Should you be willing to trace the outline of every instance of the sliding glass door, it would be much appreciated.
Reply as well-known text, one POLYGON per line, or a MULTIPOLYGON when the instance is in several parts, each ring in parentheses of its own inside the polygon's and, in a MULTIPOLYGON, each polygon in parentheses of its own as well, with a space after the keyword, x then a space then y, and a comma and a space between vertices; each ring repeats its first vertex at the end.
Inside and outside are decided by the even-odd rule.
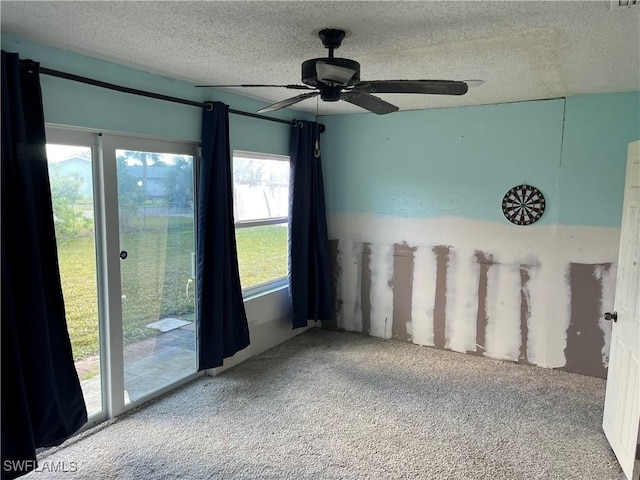
POLYGON ((95 136, 68 131, 66 135, 51 134, 47 148, 47 155, 58 257, 67 323, 76 368, 80 381, 89 417, 100 415, 103 411, 101 351, 96 260, 96 253, 94 185, 94 164, 96 156, 95 136))
POLYGON ((125 403, 138 399, 195 372, 195 283, 194 260, 195 252, 194 217, 194 159, 192 155, 167 153, 156 150, 138 150, 116 149, 117 166, 122 314, 122 331, 124 346, 124 375, 125 403))
POLYGON ((197 146, 193 143, 170 142, 132 137, 72 131, 50 127, 47 132, 49 168, 60 265, 67 320, 76 364, 89 414, 96 421, 115 415, 194 376, 196 371, 195 286, 195 179, 197 146))

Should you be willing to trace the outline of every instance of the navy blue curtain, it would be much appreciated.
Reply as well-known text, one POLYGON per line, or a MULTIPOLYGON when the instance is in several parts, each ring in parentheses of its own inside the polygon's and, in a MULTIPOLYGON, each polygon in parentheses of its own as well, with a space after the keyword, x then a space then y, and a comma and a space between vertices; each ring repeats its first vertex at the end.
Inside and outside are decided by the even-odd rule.
POLYGON ((239 275, 233 213, 233 190, 231 176, 231 160, 229 140, 229 106, 219 102, 213 102, 213 109, 203 109, 202 134, 202 158, 200 170, 198 199, 197 272, 199 346, 199 370, 221 366, 224 359, 249 346, 249 333, 239 275))
POLYGON ((330 277, 330 267, 324 193, 319 144, 320 136, 318 126, 315 122, 299 121, 292 126, 290 141, 291 180, 289 214, 289 291, 292 310, 292 320, 293 328, 305 327, 308 320, 331 320, 333 312, 330 277))
POLYGON ((18 55, 2 51, 2 121, 1 174, 2 202, 1 223, 2 317, 1 321, 2 369, 1 378, 2 400, 2 479, 15 478, 35 468, 36 448, 60 444, 88 420, 78 377, 74 366, 70 341, 67 329, 59 272, 46 154, 46 143, 38 64, 27 60, 20 60, 18 55))

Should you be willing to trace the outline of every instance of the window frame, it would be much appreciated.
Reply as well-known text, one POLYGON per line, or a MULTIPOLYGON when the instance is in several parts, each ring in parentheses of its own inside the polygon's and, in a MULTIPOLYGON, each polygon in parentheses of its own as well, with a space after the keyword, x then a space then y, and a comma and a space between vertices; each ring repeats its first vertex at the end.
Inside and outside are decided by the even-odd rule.
MULTIPOLYGON (((287 275, 254 285, 242 289, 244 299, 269 293, 286 287, 288 283, 288 273, 287 275)), ((290 156, 284 155, 233 149, 232 154, 232 166, 231 170, 232 176, 232 188, 234 188, 234 199, 235 197, 235 184, 233 180, 234 170, 234 162, 237 157, 259 160, 279 161, 286 162, 290 166, 290 156)), ((288 224, 290 216, 257 219, 251 220, 236 221, 234 211, 234 229, 284 224, 288 224)), ((291 188, 291 179, 289 175, 289 188, 291 188)), ((287 241, 287 259, 289 254, 287 241)))

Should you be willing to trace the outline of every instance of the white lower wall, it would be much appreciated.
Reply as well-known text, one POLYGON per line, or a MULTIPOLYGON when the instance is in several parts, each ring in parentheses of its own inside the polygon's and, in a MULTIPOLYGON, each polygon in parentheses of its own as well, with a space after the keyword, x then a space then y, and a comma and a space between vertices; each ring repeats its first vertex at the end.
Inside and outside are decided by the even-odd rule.
POLYGON ((222 366, 214 369, 210 369, 205 372, 209 375, 214 376, 248 359, 280 344, 304 332, 309 328, 320 327, 320 322, 309 321, 307 328, 292 329, 288 293, 288 289, 284 287, 270 292, 245 299, 245 307, 248 321, 250 340, 250 345, 233 356, 225 359, 222 366))
MULTIPOLYGON (((525 362, 551 368, 569 366, 568 358, 593 361, 601 367, 578 372, 601 376, 608 363, 610 323, 598 320, 603 312, 613 307, 619 235, 619 228, 557 225, 519 227, 506 223, 483 221, 451 216, 435 218, 413 219, 367 214, 335 214, 328 217, 329 236, 337 245, 337 258, 333 259, 336 272, 336 325, 343 330, 361 331, 363 312, 369 312, 371 335, 389 339, 393 318, 410 318, 407 340, 420 345, 434 346, 435 304, 447 302, 444 314, 446 321, 444 348, 462 352, 476 352, 478 339, 483 339, 483 355, 518 362, 522 348, 526 353, 525 362), (405 273, 412 279, 411 302, 405 306, 394 302, 394 245, 405 245, 413 249, 412 272, 405 273), (446 298, 436 299, 436 283, 444 279, 438 277, 436 247, 448 250, 446 270, 446 298), (480 265, 477 252, 492 260, 487 270, 483 313, 479 309, 480 265), (361 296, 359 289, 369 281, 371 304, 354 309, 361 296), (370 245, 369 269, 362 278, 362 244, 370 245), (485 332, 476 332, 480 315, 487 318, 485 332), (520 277, 524 275, 529 277, 525 285, 520 277)), ((440 312, 440 332, 445 323, 440 312)))

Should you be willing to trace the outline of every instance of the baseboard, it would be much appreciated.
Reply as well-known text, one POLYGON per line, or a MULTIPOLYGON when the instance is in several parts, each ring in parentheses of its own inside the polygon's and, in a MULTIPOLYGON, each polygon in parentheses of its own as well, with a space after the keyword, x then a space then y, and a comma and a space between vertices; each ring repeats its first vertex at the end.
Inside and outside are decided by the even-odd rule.
POLYGON ((249 323, 250 339, 251 343, 248 347, 231 357, 225 359, 222 366, 212 369, 206 371, 207 375, 214 376, 246 360, 280 344, 306 331, 310 328, 315 328, 320 327, 321 322, 309 321, 307 327, 302 328, 292 329, 291 318, 287 315, 268 322, 260 323, 249 323))

